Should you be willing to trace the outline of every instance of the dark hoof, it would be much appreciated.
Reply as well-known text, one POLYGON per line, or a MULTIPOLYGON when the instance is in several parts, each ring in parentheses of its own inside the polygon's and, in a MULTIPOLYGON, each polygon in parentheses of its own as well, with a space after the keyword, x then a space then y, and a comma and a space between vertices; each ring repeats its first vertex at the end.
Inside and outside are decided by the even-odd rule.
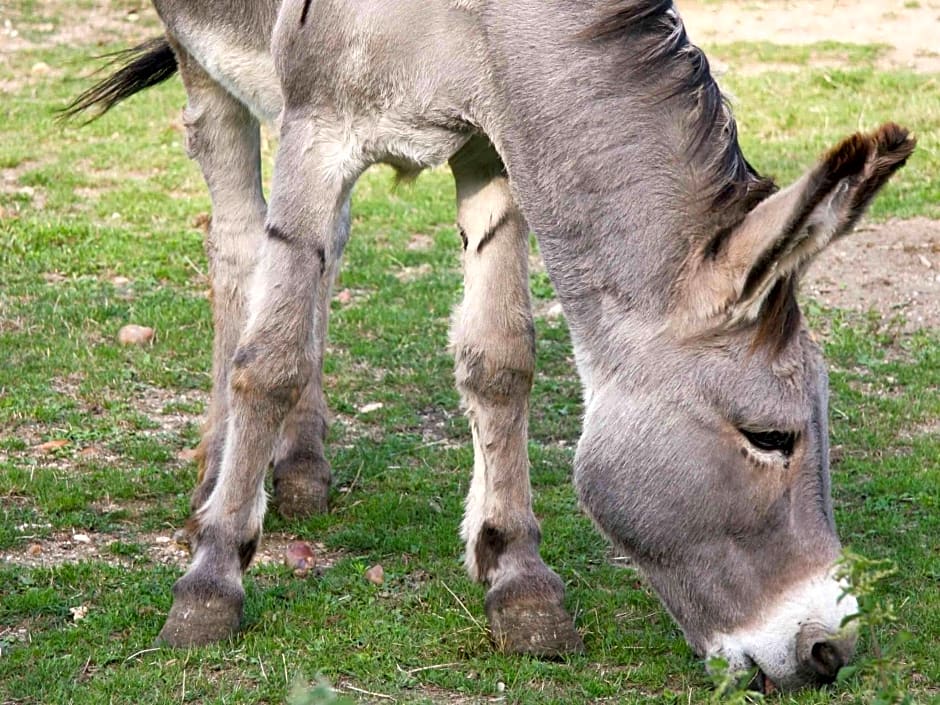
POLYGON ((518 576, 506 585, 496 585, 486 596, 486 610, 492 637, 498 649, 506 653, 527 654, 543 658, 558 658, 567 654, 579 654, 584 652, 584 644, 571 618, 563 606, 563 587, 559 578, 549 571, 548 576, 518 576))
POLYGON ((292 467, 290 471, 279 466, 275 468, 273 488, 274 492, 273 502, 276 510, 284 519, 300 519, 328 512, 329 474, 328 469, 325 481, 316 477, 308 469, 302 472, 292 467))
POLYGON ((209 584, 183 576, 173 587, 174 601, 167 619, 156 640, 156 645, 180 648, 210 644, 230 639, 237 631, 241 621, 244 597, 243 589, 224 585, 209 584))

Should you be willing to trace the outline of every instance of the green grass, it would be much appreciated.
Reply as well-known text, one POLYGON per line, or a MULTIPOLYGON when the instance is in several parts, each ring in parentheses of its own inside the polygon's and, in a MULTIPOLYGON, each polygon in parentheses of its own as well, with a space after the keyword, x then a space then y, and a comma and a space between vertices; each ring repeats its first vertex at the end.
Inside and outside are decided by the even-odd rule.
MULTIPOLYGON (((470 583, 461 569, 457 529, 473 460, 446 350, 448 315, 460 292, 459 255, 449 175, 435 171, 396 191, 386 170, 369 173, 356 191, 354 233, 338 288, 354 292, 353 304, 334 304, 326 381, 331 407, 340 417, 330 434, 336 488, 330 515, 292 524, 272 515, 265 528, 323 542, 339 559, 322 577, 299 579, 277 563, 252 569, 247 580, 246 630, 232 643, 184 652, 148 650, 170 605, 170 586, 180 573, 151 559, 141 536, 170 532, 185 519, 194 468, 176 455, 195 444, 209 384, 211 330, 199 216, 210 208, 197 168, 184 157, 177 115, 184 98, 177 81, 139 96, 87 128, 55 126, 51 112, 88 83, 76 77, 88 47, 70 46, 11 55, 0 80, 26 75, 26 83, 3 100, 0 164, 12 177, 0 200, 0 554, 22 555, 30 542, 62 532, 107 532, 117 538, 93 561, 32 569, 0 562, 0 703, 284 703, 295 682, 314 683, 320 674, 333 683, 394 696, 398 702, 479 702, 501 697, 512 703, 688 703, 708 700, 710 682, 655 597, 634 573, 612 565, 606 544, 578 511, 568 477, 582 409, 565 325, 538 321, 538 370, 532 410, 532 474, 546 560, 560 572, 587 645, 586 655, 555 663, 495 654, 483 631, 483 589, 470 583), (128 321, 154 326, 158 335, 152 347, 128 349, 116 344, 115 332, 128 321), (363 580, 363 569, 378 561, 388 578, 379 589, 363 580), (38 60, 64 71, 37 81, 27 74, 38 60), (409 283, 395 273, 426 264, 430 270, 409 283), (53 439, 69 443, 51 453, 38 453, 34 446, 53 439), (407 248, 415 233, 431 237, 427 250, 407 248), (356 410, 376 400, 385 406, 366 416, 356 410), (85 619, 74 621, 70 609, 87 606, 85 619)), ((935 636, 940 633, 940 517, 937 489, 940 478, 940 339, 935 332, 897 338, 876 320, 814 305, 808 309, 814 327, 823 331, 831 369, 835 505, 843 541, 862 554, 893 559, 901 569, 879 592, 898 603, 899 624, 878 633, 888 643, 899 630, 911 632, 900 663, 919 702, 936 698, 940 672, 935 636)), ((879 72, 869 65, 835 71, 809 65, 802 71, 729 78, 745 148, 756 167, 787 180, 848 131, 893 117, 921 135, 919 152, 875 207, 875 217, 939 216, 937 76, 879 72)), ((850 681, 836 691, 809 692, 772 700, 800 704, 869 701, 868 684, 850 681)), ((534 276, 536 299, 552 296, 545 276, 534 276)))
POLYGON ((761 64, 768 65, 770 69, 778 68, 782 65, 807 66, 816 64, 845 63, 870 65, 886 53, 887 45, 855 44, 828 40, 800 45, 784 45, 767 42, 753 42, 739 41, 726 43, 708 44, 704 47, 711 59, 718 59, 731 65, 750 64, 762 69, 761 64))

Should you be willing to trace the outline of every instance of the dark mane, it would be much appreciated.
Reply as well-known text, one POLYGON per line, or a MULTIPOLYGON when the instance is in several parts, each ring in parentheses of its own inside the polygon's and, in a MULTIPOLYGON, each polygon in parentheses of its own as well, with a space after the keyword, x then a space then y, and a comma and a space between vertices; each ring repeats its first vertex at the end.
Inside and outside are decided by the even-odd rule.
MULTIPOLYGON (((702 206, 717 217, 717 230, 729 232, 756 205, 777 190, 772 180, 760 176, 746 160, 739 147, 735 122, 725 98, 711 73, 709 63, 703 52, 690 41, 672 0, 609 0, 601 4, 600 14, 580 35, 582 39, 595 43, 616 44, 623 57, 622 68, 633 81, 645 84, 656 102, 679 101, 685 103, 688 117, 686 142, 682 147, 689 161, 700 169, 706 183, 700 193, 706 197, 702 206)), ((719 247, 721 243, 713 242, 711 247, 719 247)))
MULTIPOLYGON (((707 57, 689 38, 672 0, 608 0, 601 4, 600 15, 581 34, 581 38, 590 42, 615 45, 622 56, 621 68, 633 81, 643 85, 657 103, 678 102, 672 110, 684 110, 687 118, 685 125, 686 142, 682 147, 688 163, 695 166, 700 182, 696 186, 702 200, 697 201, 708 224, 704 234, 705 240, 692 249, 708 257, 720 251, 735 228, 754 207, 778 189, 772 179, 761 177, 743 155, 738 142, 736 126, 730 107, 711 73, 707 57)), ((795 280, 788 278, 775 286, 765 302, 754 337, 754 348, 765 348, 775 357, 799 329, 800 317, 795 295, 795 280)))

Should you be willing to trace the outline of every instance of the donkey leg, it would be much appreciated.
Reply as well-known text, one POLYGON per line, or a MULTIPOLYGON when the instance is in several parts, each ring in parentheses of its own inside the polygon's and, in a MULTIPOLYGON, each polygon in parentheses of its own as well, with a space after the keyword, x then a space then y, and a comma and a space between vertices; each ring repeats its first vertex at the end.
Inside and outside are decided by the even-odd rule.
POLYGON ((177 43, 172 41, 188 99, 183 114, 187 152, 200 166, 211 197, 212 217, 206 242, 211 287, 214 331, 213 352, 213 380, 208 416, 197 452, 199 474, 190 505, 194 511, 205 503, 213 489, 222 459, 229 402, 228 392, 231 362, 244 323, 248 283, 263 237, 266 207, 261 184, 259 124, 246 107, 206 73, 198 63, 177 43))
POLYGON ((314 342, 322 338, 322 299, 329 295, 328 268, 333 265, 351 181, 319 169, 317 136, 307 121, 292 124, 285 120, 276 164, 272 199, 260 261, 252 283, 246 328, 239 341, 230 372, 230 405, 222 463, 214 489, 190 522, 196 546, 189 571, 173 585, 174 602, 159 639, 175 646, 209 643, 231 636, 240 623, 244 594, 241 578, 259 543, 266 500, 262 482, 282 424, 314 374, 316 359, 314 342))
POLYGON ((334 260, 326 266, 322 286, 326 286, 326 294, 317 298, 317 319, 323 323, 315 329, 314 352, 314 372, 298 402, 285 421, 275 452, 273 477, 274 503, 279 514, 286 518, 302 517, 314 513, 325 513, 328 509, 328 494, 331 481, 331 468, 325 456, 324 444, 328 428, 326 400, 322 388, 322 365, 329 312, 330 290, 335 279, 342 251, 348 238, 350 225, 350 211, 348 201, 343 208, 335 242, 334 260))
POLYGON ((457 185, 458 219, 464 243, 465 298, 455 314, 452 339, 456 360, 456 378, 469 418, 474 444, 474 472, 461 531, 466 544, 466 566, 471 576, 487 585, 486 610, 492 635, 498 646, 506 651, 551 656, 583 649, 583 643, 563 605, 564 587, 560 578, 546 566, 539 555, 540 529, 532 509, 527 450, 528 406, 534 368, 534 336, 528 287, 528 228, 511 195, 501 162, 487 140, 474 139, 450 161, 457 185))

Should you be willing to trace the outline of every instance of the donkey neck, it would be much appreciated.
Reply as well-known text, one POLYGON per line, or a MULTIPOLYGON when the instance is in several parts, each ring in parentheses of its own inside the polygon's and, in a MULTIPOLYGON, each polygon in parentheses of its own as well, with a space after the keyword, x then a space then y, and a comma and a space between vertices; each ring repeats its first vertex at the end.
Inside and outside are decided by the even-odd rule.
POLYGON ((742 181, 757 180, 738 149, 733 124, 700 52, 689 43, 669 3, 622 3, 658 12, 633 34, 599 40, 585 39, 584 32, 600 15, 596 3, 525 0, 495 7, 483 15, 492 66, 497 121, 488 128, 507 165, 516 195, 537 238, 578 347, 606 348, 631 341, 610 339, 648 334, 666 315, 675 281, 691 247, 714 234, 728 218, 741 217, 751 205, 734 201, 722 212, 712 207, 716 195, 742 181))

